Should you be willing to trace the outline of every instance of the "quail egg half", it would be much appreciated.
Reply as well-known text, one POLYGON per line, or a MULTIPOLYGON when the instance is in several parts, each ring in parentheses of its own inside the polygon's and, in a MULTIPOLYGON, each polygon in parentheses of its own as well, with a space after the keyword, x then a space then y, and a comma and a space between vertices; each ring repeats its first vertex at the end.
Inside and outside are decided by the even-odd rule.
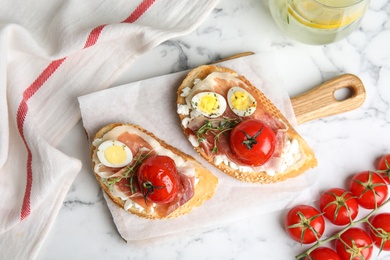
POLYGON ((210 118, 214 118, 218 117, 222 115, 226 109, 227 104, 225 98, 221 95, 217 93, 213 92, 202 92, 195 95, 194 96, 191 101, 192 106, 194 110, 205 116, 210 118))
POLYGON ((255 99, 254 99, 252 95, 242 88, 236 86, 229 89, 227 97, 228 97, 228 102, 229 106, 236 115, 243 117, 248 116, 254 113, 255 109, 256 111, 257 103, 255 99))
POLYGON ((131 150, 123 143, 119 141, 115 140, 107 140, 100 144, 98 148, 97 153, 98 158, 102 164, 109 167, 118 168, 123 167, 127 165, 132 161, 133 157, 131 150))

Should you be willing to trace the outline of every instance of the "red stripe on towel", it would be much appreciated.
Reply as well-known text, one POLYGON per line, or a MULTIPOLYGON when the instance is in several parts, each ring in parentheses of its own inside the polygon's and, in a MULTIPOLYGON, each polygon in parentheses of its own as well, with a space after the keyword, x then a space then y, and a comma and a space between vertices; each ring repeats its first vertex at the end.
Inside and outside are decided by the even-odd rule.
POLYGON ((90 47, 90 46, 94 45, 97 41, 99 37, 101 32, 105 26, 104 24, 93 29, 89 35, 89 36, 85 44, 84 48, 90 47))
POLYGON ((56 60, 50 63, 48 66, 30 86, 25 90, 23 94, 23 98, 19 106, 17 113, 17 123, 19 132, 21 136, 26 147, 27 153, 28 155, 26 169, 27 167, 27 176, 25 192, 22 207, 20 219, 22 220, 27 217, 30 213, 30 197, 32 185, 33 176, 32 171, 32 154, 24 135, 24 124, 28 109, 27 101, 32 97, 47 80, 58 68, 66 58, 61 58, 63 59, 56 60))
MULTIPOLYGON (((131 14, 131 15, 121 22, 124 23, 132 23, 139 19, 148 9, 155 1, 156 0, 144 0, 131 14)), ((103 29, 106 25, 102 25, 93 29, 90 34, 85 44, 84 48, 86 48, 95 45, 103 29)))
POLYGON ((139 19, 149 8, 155 1, 156 0, 144 0, 134 11, 128 18, 121 22, 124 23, 132 23, 139 19))
MULTIPOLYGON (((64 58, 56 60, 50 63, 38 77, 23 93, 23 97, 17 112, 17 124, 19 132, 24 143, 28 154, 27 158, 26 167, 27 177, 24 197, 20 215, 20 219, 22 220, 29 216, 31 212, 30 202, 33 178, 32 165, 32 154, 25 137, 24 132, 24 125, 28 110, 28 101, 42 86, 54 73, 60 66, 66 58, 65 56, 64 58)), ((156 0, 143 0, 140 4, 122 23, 132 23, 138 20, 156 0)), ((103 29, 107 25, 100 25, 92 30, 89 35, 84 46, 86 48, 95 45, 103 29)))

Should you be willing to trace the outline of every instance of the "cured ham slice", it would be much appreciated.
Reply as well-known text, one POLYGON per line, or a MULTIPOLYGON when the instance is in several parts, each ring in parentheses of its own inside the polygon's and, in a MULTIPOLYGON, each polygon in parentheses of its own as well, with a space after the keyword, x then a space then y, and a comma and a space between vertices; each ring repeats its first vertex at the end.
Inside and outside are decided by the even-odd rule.
POLYGON ((152 150, 152 146, 140 136, 136 134, 127 132, 125 132, 123 133, 117 137, 117 140, 127 145, 132 152, 134 154, 135 154, 142 148, 146 148, 150 150, 152 150))
POLYGON ((194 195, 194 178, 189 177, 183 174, 180 174, 180 188, 177 196, 175 200, 169 203, 165 204, 156 204, 155 208, 156 212, 159 216, 164 217, 168 215, 189 201, 194 195))

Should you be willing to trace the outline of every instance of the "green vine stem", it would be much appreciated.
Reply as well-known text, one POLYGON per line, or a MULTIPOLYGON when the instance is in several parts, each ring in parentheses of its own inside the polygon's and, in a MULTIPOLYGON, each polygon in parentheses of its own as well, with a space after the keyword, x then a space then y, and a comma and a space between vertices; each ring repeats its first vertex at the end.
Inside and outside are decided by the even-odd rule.
POLYGON ((352 222, 346 226, 341 230, 333 235, 327 238, 322 240, 318 240, 315 244, 305 251, 295 257, 297 260, 302 259, 307 256, 314 250, 319 247, 333 240, 337 239, 341 238, 340 237, 346 230, 359 224, 368 222, 369 218, 373 215, 381 208, 387 204, 390 203, 390 199, 389 197, 386 201, 379 206, 374 209, 368 214, 364 217, 358 220, 352 222))

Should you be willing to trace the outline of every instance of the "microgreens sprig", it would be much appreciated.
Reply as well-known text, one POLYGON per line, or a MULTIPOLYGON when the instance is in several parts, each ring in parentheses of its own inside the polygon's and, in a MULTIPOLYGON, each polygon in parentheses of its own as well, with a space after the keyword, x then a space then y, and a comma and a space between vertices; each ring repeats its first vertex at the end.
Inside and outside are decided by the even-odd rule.
POLYGON ((221 135, 234 128, 237 124, 241 122, 239 119, 235 118, 229 118, 225 117, 221 120, 222 119, 209 119, 205 120, 203 125, 196 131, 196 135, 200 144, 202 142, 207 138, 203 135, 208 135, 206 134, 210 133, 214 135, 214 140, 212 152, 217 154, 218 150, 217 143, 221 135))
POLYGON ((131 164, 127 165, 124 172, 121 176, 108 178, 103 180, 104 183, 108 186, 111 191, 113 187, 113 185, 114 185, 123 179, 129 179, 129 183, 131 194, 135 193, 137 188, 133 185, 133 181, 139 166, 142 164, 142 163, 148 156, 152 151, 152 150, 147 153, 139 152, 138 152, 136 156, 133 160, 131 164))

